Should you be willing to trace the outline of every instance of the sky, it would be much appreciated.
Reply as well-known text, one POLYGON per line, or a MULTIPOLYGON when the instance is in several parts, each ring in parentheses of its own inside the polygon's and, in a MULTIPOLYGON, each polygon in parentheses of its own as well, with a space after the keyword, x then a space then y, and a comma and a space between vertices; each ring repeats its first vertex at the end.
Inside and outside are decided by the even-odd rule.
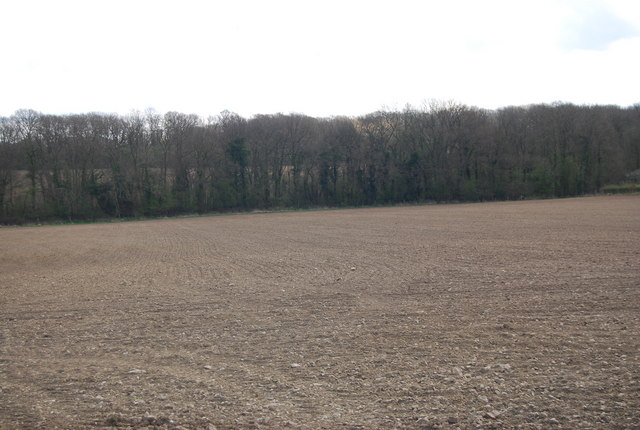
POLYGON ((8 116, 22 108, 53 114, 100 112, 126 114, 134 110, 178 111, 207 117, 228 110, 248 118, 256 114, 299 113, 317 117, 361 115, 383 109, 404 109, 407 104, 419 108, 434 100, 449 101, 490 109, 513 105, 560 102, 629 106, 640 102, 640 0, 293 0, 0 0, 0 116, 8 116))

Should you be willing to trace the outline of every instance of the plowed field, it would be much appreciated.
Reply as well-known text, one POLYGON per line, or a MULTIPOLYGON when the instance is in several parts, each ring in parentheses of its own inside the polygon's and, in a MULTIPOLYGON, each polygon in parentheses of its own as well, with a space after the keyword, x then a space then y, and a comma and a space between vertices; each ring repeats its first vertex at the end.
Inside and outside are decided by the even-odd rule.
POLYGON ((3 430, 30 428, 372 428, 640 428, 640 195, 556 200, 238 215, 101 224, 0 229, 0 426, 3 430))

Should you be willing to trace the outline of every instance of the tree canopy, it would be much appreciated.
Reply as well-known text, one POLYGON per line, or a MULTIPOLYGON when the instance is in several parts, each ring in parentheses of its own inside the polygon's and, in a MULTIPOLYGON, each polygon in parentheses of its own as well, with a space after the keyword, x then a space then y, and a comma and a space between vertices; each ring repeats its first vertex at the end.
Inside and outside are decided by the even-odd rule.
POLYGON ((640 168, 640 105, 624 108, 616 106, 579 106, 570 104, 536 105, 485 110, 460 104, 437 102, 420 109, 378 111, 361 117, 315 118, 299 114, 260 115, 247 119, 228 111, 207 119, 181 113, 133 112, 129 115, 99 114, 49 115, 23 109, 8 117, 0 117, 0 220, 6 224, 49 219, 90 219, 110 217, 152 216, 237 210, 331 206, 351 206, 436 201, 471 201, 570 196, 598 192, 604 185, 620 183, 640 168))

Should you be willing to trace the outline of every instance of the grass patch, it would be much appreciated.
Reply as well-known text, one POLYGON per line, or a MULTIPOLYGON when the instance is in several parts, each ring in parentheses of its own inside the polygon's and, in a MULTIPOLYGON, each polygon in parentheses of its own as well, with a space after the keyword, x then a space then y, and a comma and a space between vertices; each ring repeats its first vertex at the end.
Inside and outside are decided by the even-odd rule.
POLYGON ((601 192, 609 194, 614 194, 629 193, 640 192, 640 184, 622 184, 620 185, 607 185, 601 188, 601 192))

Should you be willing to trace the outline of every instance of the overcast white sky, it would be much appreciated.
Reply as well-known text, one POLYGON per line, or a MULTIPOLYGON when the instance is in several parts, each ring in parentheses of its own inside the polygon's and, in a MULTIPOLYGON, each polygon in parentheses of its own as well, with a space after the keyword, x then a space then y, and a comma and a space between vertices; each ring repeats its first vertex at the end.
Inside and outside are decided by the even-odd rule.
POLYGON ((173 110, 209 116, 226 109, 248 117, 257 113, 298 112, 313 116, 358 115, 384 108, 402 109, 407 103, 420 107, 427 100, 450 100, 486 108, 559 101, 581 104, 615 104, 626 106, 640 102, 640 0, 458 0, 424 1, 398 0, 209 0, 0 0, 0 115, 6 116, 23 107, 49 113, 115 112, 122 114, 151 107, 162 113, 173 110))

